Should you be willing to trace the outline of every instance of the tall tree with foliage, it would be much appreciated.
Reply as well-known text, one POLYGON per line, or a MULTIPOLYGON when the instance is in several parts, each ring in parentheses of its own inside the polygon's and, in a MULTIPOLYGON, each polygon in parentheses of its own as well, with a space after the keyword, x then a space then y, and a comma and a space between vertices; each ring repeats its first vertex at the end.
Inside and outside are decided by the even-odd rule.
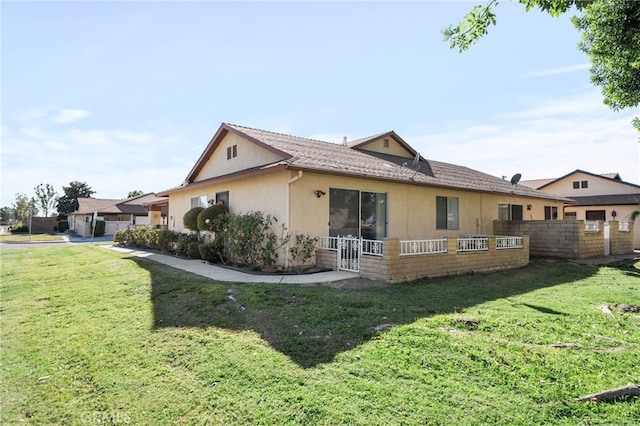
POLYGON ((141 190, 132 190, 134 191, 129 191, 127 198, 132 198, 144 195, 144 192, 141 190))
POLYGON ((15 200, 13 204, 13 208, 15 212, 16 219, 26 225, 32 212, 31 211, 34 207, 34 202, 33 198, 29 198, 24 194, 20 193, 16 193, 15 200))
POLYGON ((48 217, 50 212, 54 209, 58 201, 58 195, 53 186, 48 183, 44 184, 41 183, 34 188, 35 193, 36 197, 35 198, 36 206, 42 214, 46 217, 48 217))
POLYGON ((15 209, 12 207, 5 206, 5 207, 0 208, 0 222, 5 223, 9 222, 10 220, 15 219, 15 209))
MULTIPOLYGON (((589 56, 591 63, 591 82, 601 89, 604 103, 615 111, 627 108, 634 108, 640 104, 640 1, 636 0, 518 0, 527 10, 538 9, 548 13, 552 16, 558 16, 567 12, 575 5, 579 15, 573 17, 572 21, 581 34, 581 41, 577 47, 589 56)), ((457 26, 451 26, 443 31, 444 39, 449 42, 451 48, 457 48, 461 51, 466 50, 486 34, 489 26, 496 24, 495 7, 500 3, 496 0, 491 0, 484 5, 475 6, 457 26)), ((637 116, 633 120, 633 124, 640 132, 640 120, 637 116)))
POLYGON ((77 181, 73 181, 67 186, 63 186, 64 195, 60 197, 59 196, 57 210, 60 215, 65 215, 75 211, 78 209, 78 198, 91 198, 95 191, 89 186, 86 183, 77 181))

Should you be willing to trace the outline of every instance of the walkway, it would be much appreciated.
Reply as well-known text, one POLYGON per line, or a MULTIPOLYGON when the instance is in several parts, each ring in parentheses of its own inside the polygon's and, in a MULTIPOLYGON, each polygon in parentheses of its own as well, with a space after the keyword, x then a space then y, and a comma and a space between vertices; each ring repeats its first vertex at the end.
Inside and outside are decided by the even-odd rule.
POLYGON ((104 247, 119 252, 129 254, 136 257, 146 258, 172 267, 219 281, 232 282, 257 283, 300 284, 322 284, 345 280, 362 279, 357 273, 341 271, 335 271, 321 272, 309 274, 291 275, 268 274, 264 275, 251 274, 216 266, 208 263, 202 260, 188 259, 127 248, 105 245, 104 247))

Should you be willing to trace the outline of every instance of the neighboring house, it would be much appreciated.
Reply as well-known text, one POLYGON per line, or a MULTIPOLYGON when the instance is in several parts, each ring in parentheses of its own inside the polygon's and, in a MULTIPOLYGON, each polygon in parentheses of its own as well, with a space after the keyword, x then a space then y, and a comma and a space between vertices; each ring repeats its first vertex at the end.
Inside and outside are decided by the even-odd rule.
POLYGON ((114 235, 116 231, 127 228, 132 225, 139 226, 149 225, 149 210, 142 204, 158 198, 155 194, 151 193, 128 199, 115 200, 111 199, 83 198, 78 198, 79 209, 69 214, 67 218, 70 230, 83 237, 87 237, 91 236, 91 228, 90 224, 93 218, 95 211, 99 220, 105 220, 105 235, 114 235))
POLYGON ((163 229, 168 229, 168 198, 164 197, 156 197, 146 201, 141 204, 148 209, 148 213, 149 217, 148 222, 149 225, 163 229))
MULTIPOLYGON (((526 185, 538 190, 568 198, 572 201, 564 206, 564 219, 615 221, 623 223, 630 222, 631 213, 640 208, 640 186, 623 181, 618 173, 599 175, 580 170, 576 170, 559 178, 526 181, 522 181, 521 185, 526 185)), ((633 226, 635 248, 640 248, 640 226, 633 226)))
POLYGON ((232 214, 260 211, 273 215, 293 233, 302 233, 318 237, 354 236, 372 240, 396 239, 409 240, 459 237, 465 234, 492 234, 494 220, 544 220, 546 210, 557 211, 560 217, 566 199, 521 185, 514 186, 509 181, 461 166, 423 159, 417 151, 393 131, 347 143, 337 144, 287 135, 229 124, 222 124, 180 186, 160 192, 157 196, 168 197, 168 228, 184 232, 183 215, 192 208, 224 200, 232 214))

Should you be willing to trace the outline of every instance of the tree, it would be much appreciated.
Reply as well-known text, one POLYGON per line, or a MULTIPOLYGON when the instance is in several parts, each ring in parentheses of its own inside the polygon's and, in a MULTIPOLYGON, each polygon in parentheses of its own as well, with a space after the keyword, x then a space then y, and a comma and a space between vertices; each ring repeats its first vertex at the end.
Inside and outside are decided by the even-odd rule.
MULTIPOLYGON (((636 0, 517 0, 525 6, 526 11, 536 8, 553 16, 558 16, 569 11, 574 5, 581 16, 572 17, 573 24, 581 33, 581 41, 577 47, 589 56, 591 63, 591 82, 601 88, 604 103, 615 111, 627 108, 634 108, 640 104, 640 1, 636 0)), ((451 48, 458 48, 461 52, 467 49, 485 35, 489 26, 496 24, 495 8, 498 4, 498 0, 490 0, 485 6, 476 6, 455 26, 450 26, 443 31, 444 40, 449 42, 451 48)), ((631 123, 640 131, 640 118, 636 117, 631 123)))
POLYGON ((129 191, 127 198, 131 198, 138 197, 144 195, 144 192, 141 190, 132 190, 134 191, 129 191))
POLYGON ((67 187, 63 186, 64 195, 60 197, 59 196, 57 210, 60 215, 65 215, 75 211, 78 209, 78 198, 90 198, 95 192, 85 182, 73 181, 67 187))
POLYGON ((5 206, 0 209, 0 222, 5 223, 9 222, 10 220, 15 219, 15 210, 14 208, 5 206))
POLYGON ((35 196, 36 207, 42 212, 45 217, 49 217, 49 212, 53 210, 57 203, 58 199, 57 194, 52 185, 48 184, 49 183, 43 185, 42 183, 37 186, 34 189, 36 197, 35 196))
POLYGON ((33 198, 29 199, 25 194, 20 193, 16 193, 14 202, 13 207, 15 211, 16 219, 24 224, 28 223, 32 208, 34 207, 34 202, 33 198))

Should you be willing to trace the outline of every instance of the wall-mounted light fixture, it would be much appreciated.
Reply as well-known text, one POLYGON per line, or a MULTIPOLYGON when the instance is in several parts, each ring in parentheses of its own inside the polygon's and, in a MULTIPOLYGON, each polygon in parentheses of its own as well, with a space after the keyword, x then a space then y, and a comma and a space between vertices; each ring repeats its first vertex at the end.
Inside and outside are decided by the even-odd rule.
POLYGON ((320 190, 315 190, 314 193, 316 196, 316 197, 320 198, 320 197, 325 195, 326 193, 320 190))
POLYGON ((527 204, 527 210, 532 210, 532 204, 527 204))
POLYGON ((617 212, 614 210, 612 210, 611 215, 614 219, 617 215, 617 212))

